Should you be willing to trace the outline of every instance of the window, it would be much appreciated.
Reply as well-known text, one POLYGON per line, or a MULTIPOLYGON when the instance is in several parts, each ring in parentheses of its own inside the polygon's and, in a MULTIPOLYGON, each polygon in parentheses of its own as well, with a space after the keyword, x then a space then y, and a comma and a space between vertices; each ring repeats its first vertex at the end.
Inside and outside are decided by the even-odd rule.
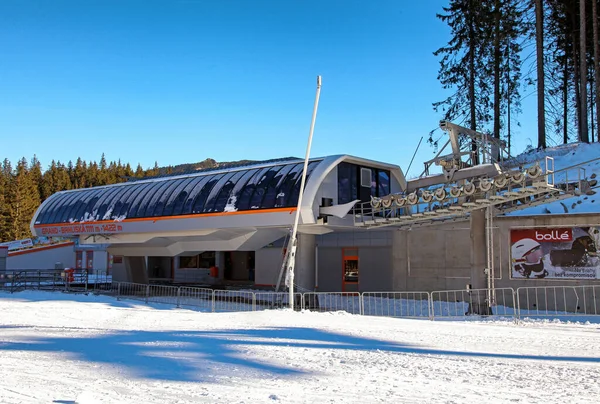
POLYGON ((368 168, 361 168, 360 175, 361 173, 361 186, 366 188, 370 188, 372 185, 372 170, 368 168))
POLYGON ((208 181, 202 188, 195 200, 192 209, 192 213, 203 213, 205 204, 208 197, 210 195, 213 188, 221 178, 225 174, 220 174, 211 177, 208 181))
POLYGON ((390 175, 389 171, 383 170, 378 170, 378 178, 377 182, 378 186, 378 196, 380 197, 388 195, 391 193, 390 184, 390 175))
POLYGON ((92 251, 87 251, 86 254, 86 258, 87 264, 86 268, 89 269, 93 269, 94 265, 94 258, 93 260, 94 252, 92 251))
POLYGON ((191 256, 181 256, 179 268, 182 269, 186 269, 209 268, 215 266, 215 251, 208 251, 197 255, 191 256))
POLYGON ((76 251, 75 256, 75 265, 76 269, 81 269, 83 266, 83 252, 81 251, 76 251))

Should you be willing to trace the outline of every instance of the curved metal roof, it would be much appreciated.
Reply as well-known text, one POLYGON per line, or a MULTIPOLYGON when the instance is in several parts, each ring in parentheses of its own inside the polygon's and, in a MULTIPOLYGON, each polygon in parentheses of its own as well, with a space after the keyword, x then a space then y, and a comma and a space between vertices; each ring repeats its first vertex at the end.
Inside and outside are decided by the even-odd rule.
MULTIPOLYGON (((288 160, 241 167, 169 177, 164 177, 92 188, 59 192, 49 197, 39 208, 32 222, 36 225, 98 221, 121 221, 127 219, 175 216, 209 213, 296 207, 298 200, 301 176, 304 162, 300 159, 288 160)), ((322 160, 313 158, 308 165, 307 178, 322 160)))

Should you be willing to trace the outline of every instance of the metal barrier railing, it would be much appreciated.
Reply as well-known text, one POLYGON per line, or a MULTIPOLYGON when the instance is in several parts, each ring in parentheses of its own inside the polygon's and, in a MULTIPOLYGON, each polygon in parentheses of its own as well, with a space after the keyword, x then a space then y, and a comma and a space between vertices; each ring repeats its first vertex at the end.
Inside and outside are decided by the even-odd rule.
POLYGON ((178 294, 179 298, 178 307, 194 307, 199 308, 204 311, 214 312, 214 304, 213 291, 212 289, 188 287, 178 287, 178 294))
POLYGON ((303 294, 304 309, 321 312, 338 311, 345 311, 352 314, 362 314, 362 307, 361 296, 359 292, 309 292, 303 294))
POLYGON ((519 317, 535 317, 586 316, 595 316, 600 314, 600 285, 589 285, 587 286, 557 286, 535 287, 522 287, 517 289, 516 293, 519 311, 519 317))
POLYGON ((510 316, 516 318, 517 314, 514 289, 510 288, 496 288, 494 289, 469 289, 459 290, 437 291, 431 292, 431 318, 442 317, 461 317, 473 315, 479 315, 510 316))
MULTIPOLYGON (((313 292, 295 294, 295 308, 320 312, 345 311, 352 314, 404 318, 463 318, 467 316, 500 316, 516 318, 536 317, 585 316, 600 316, 600 285, 581 286, 556 286, 509 288, 451 290, 427 292, 313 292)), ((93 291, 114 296, 119 300, 124 299, 172 305, 179 307, 196 307, 208 312, 226 312, 249 311, 289 308, 289 293, 261 292, 234 290, 226 290, 119 282, 105 283, 97 282, 104 286, 93 291)), ((82 292, 79 281, 61 277, 57 278, 54 272, 30 271, 26 274, 21 271, 0 275, 0 289, 11 293, 26 289, 59 290, 82 292)))
MULTIPOLYGON (((255 292, 255 310, 281 309, 290 307, 289 300, 289 293, 285 292, 255 292)), ((300 309, 304 309, 304 301, 302 293, 294 293, 294 307, 300 309)))
POLYGON ((252 291, 213 290, 213 312, 228 312, 251 311, 255 310, 255 295, 252 291))
POLYGON ((179 307, 178 293, 178 289, 170 286, 158 285, 148 285, 147 290, 146 302, 169 304, 179 307))
POLYGON ((426 292, 362 292, 362 311, 363 315, 393 317, 401 317, 430 318, 430 293, 426 292))
POLYGON ((149 286, 151 285, 144 284, 130 283, 118 282, 117 285, 117 296, 116 296, 118 300, 123 299, 134 300, 148 302, 149 286))

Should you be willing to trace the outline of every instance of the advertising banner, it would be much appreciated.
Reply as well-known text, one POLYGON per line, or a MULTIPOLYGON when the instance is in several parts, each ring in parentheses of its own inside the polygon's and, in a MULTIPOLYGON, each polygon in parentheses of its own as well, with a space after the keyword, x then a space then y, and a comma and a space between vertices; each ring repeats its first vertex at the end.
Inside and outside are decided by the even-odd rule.
POLYGON ((600 229, 596 227, 569 227, 565 228, 511 229, 511 260, 512 264, 511 279, 600 279, 600 260, 598 256, 597 247, 600 243, 600 229))
POLYGON ((33 244, 33 239, 29 238, 28 239, 18 240, 4 243, 0 243, 0 246, 7 246, 9 251, 17 250, 32 247, 34 243, 33 244))

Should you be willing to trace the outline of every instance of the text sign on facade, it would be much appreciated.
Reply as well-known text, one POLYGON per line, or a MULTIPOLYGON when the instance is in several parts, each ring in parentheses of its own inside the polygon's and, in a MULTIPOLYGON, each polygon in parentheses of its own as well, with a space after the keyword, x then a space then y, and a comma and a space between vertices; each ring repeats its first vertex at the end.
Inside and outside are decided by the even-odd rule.
POLYGON ((123 226, 118 224, 110 223, 105 224, 78 224, 59 226, 46 226, 39 229, 41 235, 46 236, 66 235, 89 234, 117 233, 123 231, 123 226))

